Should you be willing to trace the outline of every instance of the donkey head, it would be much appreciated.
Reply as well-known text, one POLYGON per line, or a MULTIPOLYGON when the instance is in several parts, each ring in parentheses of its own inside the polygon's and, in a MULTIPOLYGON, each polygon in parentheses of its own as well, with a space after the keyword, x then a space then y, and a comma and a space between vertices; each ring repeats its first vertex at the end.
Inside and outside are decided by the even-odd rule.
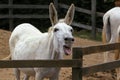
POLYGON ((74 15, 74 11, 75 9, 74 4, 71 4, 70 8, 68 10, 66 15, 64 19, 58 20, 57 12, 52 2, 49 7, 50 18, 52 25, 53 28, 54 42, 55 40, 54 44, 56 44, 56 51, 59 53, 65 53, 67 55, 71 54, 71 48, 74 41, 74 38, 72 34, 73 30, 73 28, 69 25, 72 23, 74 15))

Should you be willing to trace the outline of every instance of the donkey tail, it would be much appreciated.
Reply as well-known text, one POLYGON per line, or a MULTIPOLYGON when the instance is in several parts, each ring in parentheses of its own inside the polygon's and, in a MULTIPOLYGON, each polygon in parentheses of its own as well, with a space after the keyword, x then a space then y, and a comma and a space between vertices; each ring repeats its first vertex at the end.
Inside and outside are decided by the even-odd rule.
POLYGON ((103 30, 103 36, 106 36, 102 38, 107 38, 103 40, 107 40, 104 42, 109 42, 111 38, 111 29, 110 20, 110 16, 108 15, 104 15, 103 20, 103 25, 104 23, 103 30))

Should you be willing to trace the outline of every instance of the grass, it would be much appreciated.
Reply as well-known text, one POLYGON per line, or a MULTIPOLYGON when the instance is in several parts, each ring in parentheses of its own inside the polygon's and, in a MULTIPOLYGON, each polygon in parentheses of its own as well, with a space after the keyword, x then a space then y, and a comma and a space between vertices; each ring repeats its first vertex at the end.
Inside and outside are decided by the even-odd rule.
POLYGON ((88 39, 97 41, 102 41, 101 37, 101 33, 99 32, 96 33, 96 39, 94 39, 92 38, 92 34, 91 31, 87 30, 82 30, 80 31, 74 31, 74 36, 77 37, 88 39))

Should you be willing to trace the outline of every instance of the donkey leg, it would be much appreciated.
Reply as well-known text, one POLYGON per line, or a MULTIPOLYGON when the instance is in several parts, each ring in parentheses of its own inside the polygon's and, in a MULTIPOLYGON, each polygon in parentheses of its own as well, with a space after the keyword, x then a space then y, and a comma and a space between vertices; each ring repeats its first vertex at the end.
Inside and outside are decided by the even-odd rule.
POLYGON ((58 80, 59 78, 59 74, 55 74, 54 76, 49 79, 51 80, 58 80))
MULTIPOLYGON (((116 60, 120 59, 120 55, 118 54, 120 54, 120 50, 115 50, 115 60, 116 60)), ((117 68, 116 71, 117 76, 117 80, 120 80, 120 68, 117 68)), ((118 38, 117 36, 117 41, 115 42, 120 42, 120 35, 118 38)))
POLYGON ((107 43, 106 35, 105 34, 105 29, 103 25, 102 36, 102 41, 103 43, 107 43))
POLYGON ((24 79, 22 80, 29 80, 29 77, 31 77, 25 74, 24 77, 24 79))
MULTIPOLYGON (((107 43, 107 41, 105 33, 106 33, 105 30, 104 26, 103 25, 102 37, 102 41, 103 43, 107 43)), ((108 60, 108 56, 109 56, 108 52, 104 52, 103 56, 104 58, 104 62, 107 62, 108 60)))
POLYGON ((15 67, 14 71, 16 79, 16 80, 20 80, 20 70, 16 68, 15 67))
POLYGON ((51 78, 49 79, 51 80, 58 80, 58 77, 53 77, 51 78))
MULTIPOLYGON (((115 60, 116 60, 120 59, 120 55, 118 54, 120 54, 120 50, 116 50, 115 53, 115 60)), ((120 68, 118 68, 116 69, 117 79, 115 80, 120 80, 120 68)))
MULTIPOLYGON (((104 58, 105 58, 104 62, 107 62, 111 60, 110 57, 111 53, 110 55, 111 51, 108 51, 104 53, 104 58)), ((116 42, 115 37, 114 36, 116 35, 112 35, 112 36, 109 42, 110 43, 116 42)), ((112 52, 113 52, 113 51, 112 50, 112 52)), ((117 55, 116 54, 116 56, 117 56, 117 55)))
POLYGON ((60 68, 56 68, 56 70, 55 74, 51 77, 50 76, 50 80, 59 80, 59 76, 60 68))
POLYGON ((107 52, 104 52, 104 62, 108 62, 110 60, 109 57, 110 59, 110 54, 108 50, 107 52))
POLYGON ((116 69, 117 79, 115 80, 120 80, 120 68, 118 68, 116 69))
MULTIPOLYGON (((120 80, 120 68, 116 68, 115 70, 116 70, 117 79, 115 80, 120 80)), ((120 54, 119 57, 120 59, 120 54)), ((117 60, 118 60, 118 59, 117 58, 117 60)))
POLYGON ((36 72, 35 79, 36 80, 43 80, 43 78, 42 74, 39 73, 41 72, 36 72))

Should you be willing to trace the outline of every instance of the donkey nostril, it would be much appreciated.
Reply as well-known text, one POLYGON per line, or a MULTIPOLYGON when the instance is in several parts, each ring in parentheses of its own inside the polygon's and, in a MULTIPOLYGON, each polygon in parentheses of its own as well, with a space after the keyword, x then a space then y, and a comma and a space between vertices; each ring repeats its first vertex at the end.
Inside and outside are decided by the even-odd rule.
POLYGON ((68 41, 74 41, 74 38, 66 38, 63 40, 68 41))
POLYGON ((74 41, 74 38, 72 38, 72 41, 74 41))
POLYGON ((68 38, 63 39, 66 41, 70 39, 68 38))

